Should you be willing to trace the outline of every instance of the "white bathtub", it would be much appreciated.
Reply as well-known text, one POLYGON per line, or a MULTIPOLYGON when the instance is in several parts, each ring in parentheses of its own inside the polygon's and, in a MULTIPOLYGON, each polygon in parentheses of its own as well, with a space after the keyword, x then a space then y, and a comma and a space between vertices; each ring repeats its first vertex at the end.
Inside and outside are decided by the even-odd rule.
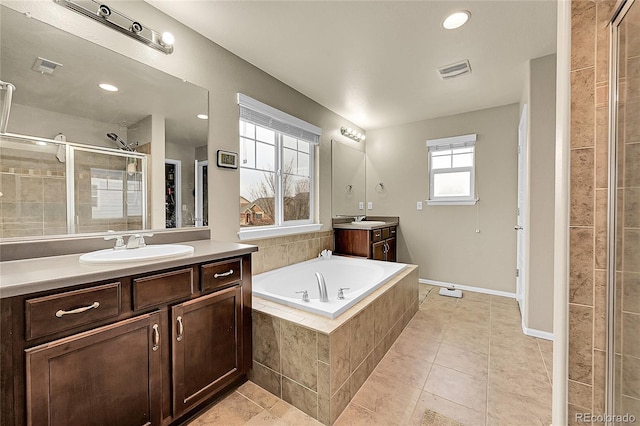
POLYGON ((253 276, 252 290, 254 295, 285 305, 331 318, 335 318, 378 288, 392 277, 405 268, 405 264, 335 256, 328 259, 319 258, 253 276), (321 272, 325 279, 329 302, 319 302, 319 290, 315 272, 321 272), (295 292, 307 290, 310 302, 302 302, 302 295, 295 292), (340 301, 337 297, 339 288, 349 288, 344 291, 345 299, 340 301))

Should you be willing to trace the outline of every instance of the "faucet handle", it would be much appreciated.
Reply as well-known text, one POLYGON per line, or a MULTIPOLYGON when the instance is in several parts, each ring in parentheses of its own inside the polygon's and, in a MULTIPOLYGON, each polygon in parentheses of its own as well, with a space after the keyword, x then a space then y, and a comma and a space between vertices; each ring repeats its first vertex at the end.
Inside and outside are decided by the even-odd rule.
POLYGON ((302 293, 302 301, 305 302, 310 302, 307 289, 302 291, 297 291, 294 293, 302 293))
POLYGON ((343 291, 345 290, 349 290, 351 288, 339 288, 337 298, 341 300, 343 300, 345 299, 343 291))
POLYGON ((104 236, 104 240, 106 241, 114 239, 116 240, 115 244, 113 248, 116 250, 125 249, 126 247, 124 241, 123 235, 115 234, 115 232, 113 231, 108 231, 109 233, 113 233, 113 235, 108 235, 104 236))
POLYGON ((139 242, 139 247, 145 247, 146 245, 146 243, 144 239, 146 237, 153 237, 154 234, 152 233, 142 233, 140 234, 135 234, 138 236, 139 242))

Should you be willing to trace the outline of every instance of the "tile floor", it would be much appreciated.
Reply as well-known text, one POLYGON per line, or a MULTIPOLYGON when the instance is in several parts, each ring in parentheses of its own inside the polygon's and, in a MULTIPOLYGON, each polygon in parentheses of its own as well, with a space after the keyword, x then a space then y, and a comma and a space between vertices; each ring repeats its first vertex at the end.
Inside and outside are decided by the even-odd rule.
MULTIPOLYGON (((517 303, 512 299, 468 292, 460 299, 439 296, 436 288, 420 284, 420 309, 336 422, 335 426, 356 425, 371 426, 420 425, 423 412, 428 408, 454 419, 468 426, 485 425, 549 425, 551 421, 551 372, 552 342, 522 335, 517 303)), ((316 425, 320 423, 251 382, 247 382, 193 421, 191 426, 210 425, 290 425, 295 426, 316 425)))

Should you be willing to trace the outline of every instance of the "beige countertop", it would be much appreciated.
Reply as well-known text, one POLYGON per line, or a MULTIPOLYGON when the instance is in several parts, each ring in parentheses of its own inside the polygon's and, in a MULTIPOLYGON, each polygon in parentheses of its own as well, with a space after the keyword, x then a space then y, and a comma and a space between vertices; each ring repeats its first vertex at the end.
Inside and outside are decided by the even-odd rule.
POLYGON ((375 225, 371 224, 366 224, 366 222, 352 223, 351 222, 347 223, 341 223, 333 224, 333 229, 342 229, 365 230, 370 230, 388 227, 393 226, 398 226, 399 222, 397 221, 386 221, 382 224, 375 225))
POLYGON ((177 258, 167 259, 148 260, 137 262, 97 265, 82 264, 78 261, 81 254, 74 254, 0 262, 0 298, 6 298, 36 292, 67 287, 97 281, 113 279, 126 276, 182 266, 195 263, 248 254, 258 250, 256 246, 244 244, 206 240, 181 242, 194 248, 194 254, 177 258))

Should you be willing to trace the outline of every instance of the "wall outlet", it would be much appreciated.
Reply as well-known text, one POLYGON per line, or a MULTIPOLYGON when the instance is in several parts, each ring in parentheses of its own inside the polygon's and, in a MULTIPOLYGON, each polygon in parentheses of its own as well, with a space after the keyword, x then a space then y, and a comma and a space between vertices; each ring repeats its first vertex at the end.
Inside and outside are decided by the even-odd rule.
POLYGON ((421 201, 417 201, 417 202, 416 206, 417 210, 423 210, 423 202, 421 201))
POLYGON ((370 200, 367 204, 367 206, 368 210, 372 210, 373 208, 373 204, 370 200))
POLYGON ((187 206, 188 205, 184 204, 182 206, 182 211, 185 212, 187 211, 187 206))
POLYGON ((362 202, 359 202, 359 207, 358 205, 359 210, 364 210, 364 202, 360 201, 362 202))

